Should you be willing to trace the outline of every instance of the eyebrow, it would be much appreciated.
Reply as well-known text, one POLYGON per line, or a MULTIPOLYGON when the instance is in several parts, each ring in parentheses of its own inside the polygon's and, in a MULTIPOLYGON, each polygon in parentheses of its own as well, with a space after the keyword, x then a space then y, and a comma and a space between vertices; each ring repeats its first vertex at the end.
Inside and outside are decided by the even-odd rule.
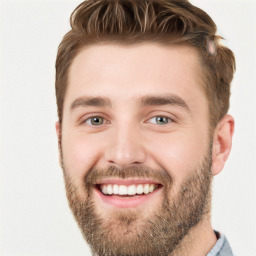
MULTIPOLYGON (((148 95, 150 96, 143 96, 143 97, 139 99, 138 104, 140 107, 155 106, 159 106, 168 105, 180 107, 187 111, 188 112, 190 112, 190 109, 187 103, 180 97, 176 95, 153 96, 152 96, 148 95)), ((94 106, 99 107, 111 107, 112 105, 110 99, 105 97, 79 97, 72 103, 70 108, 72 110, 78 107, 94 106)))
POLYGON ((72 110, 78 107, 95 106, 104 107, 108 106, 111 107, 111 102, 108 98, 102 97, 80 97, 82 98, 77 98, 71 105, 71 110, 72 110))
POLYGON ((190 112, 190 109, 187 103, 180 97, 176 95, 166 95, 164 96, 145 96, 141 98, 140 102, 140 106, 143 107, 150 106, 167 105, 176 106, 180 107, 184 109, 188 112, 190 112))

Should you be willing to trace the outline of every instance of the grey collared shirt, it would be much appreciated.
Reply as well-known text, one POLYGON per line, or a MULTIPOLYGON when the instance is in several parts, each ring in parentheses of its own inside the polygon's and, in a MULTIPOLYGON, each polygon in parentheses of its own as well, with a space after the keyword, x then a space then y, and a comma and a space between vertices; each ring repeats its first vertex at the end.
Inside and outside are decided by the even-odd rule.
POLYGON ((234 256, 234 255, 230 246, 226 238, 223 234, 220 233, 215 231, 215 234, 219 237, 216 243, 212 249, 206 256, 234 256))

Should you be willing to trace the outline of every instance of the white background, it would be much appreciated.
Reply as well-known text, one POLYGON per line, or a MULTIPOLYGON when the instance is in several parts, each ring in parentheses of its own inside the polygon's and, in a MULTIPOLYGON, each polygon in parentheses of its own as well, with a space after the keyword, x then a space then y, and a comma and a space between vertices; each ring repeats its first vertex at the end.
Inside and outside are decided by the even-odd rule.
MULTIPOLYGON (((69 29, 69 14, 82 1, 39 1, 2 1, 0 6, 1 38, 1 65, 0 69, 1 97, 1 115, 0 190, 0 254, 4 256, 18 255, 33 256, 41 255, 48 256, 59 256, 90 255, 89 249, 84 241, 68 207, 66 199, 62 172, 58 164, 57 142, 54 125, 57 118, 54 87, 55 59, 58 45, 62 37, 69 29)), ((235 118, 236 126, 232 151, 223 172, 215 177, 213 192, 213 205, 212 216, 214 228, 223 232, 227 237, 234 251, 237 256, 251 256, 256 255, 256 185, 256 135, 256 50, 256 3, 252 1, 221 1, 191 0, 193 4, 197 5, 209 13, 217 24, 219 33, 226 39, 224 43, 234 51, 237 61, 237 70, 232 87, 231 107, 230 112, 235 118)))

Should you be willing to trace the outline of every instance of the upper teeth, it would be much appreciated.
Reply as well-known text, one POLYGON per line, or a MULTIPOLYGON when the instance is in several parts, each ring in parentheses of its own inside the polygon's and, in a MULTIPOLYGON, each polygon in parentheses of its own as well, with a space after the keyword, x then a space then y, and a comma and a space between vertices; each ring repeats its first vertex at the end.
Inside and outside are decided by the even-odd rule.
POLYGON ((158 186, 154 184, 145 184, 133 185, 125 186, 127 185, 108 184, 103 184, 105 185, 100 185, 100 189, 104 194, 113 195, 111 194, 124 195, 129 195, 144 194, 142 193, 147 194, 154 191, 158 186))

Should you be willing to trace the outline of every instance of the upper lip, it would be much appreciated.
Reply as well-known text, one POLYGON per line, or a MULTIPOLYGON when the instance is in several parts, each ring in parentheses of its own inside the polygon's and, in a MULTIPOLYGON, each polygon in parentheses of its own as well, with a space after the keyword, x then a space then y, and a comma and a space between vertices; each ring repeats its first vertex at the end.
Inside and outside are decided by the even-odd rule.
POLYGON ((162 185, 161 182, 160 182, 156 180, 141 178, 128 178, 124 179, 116 178, 105 178, 107 179, 103 179, 98 182, 97 181, 97 185, 112 184, 123 185, 127 185, 149 184, 158 184, 162 185))

